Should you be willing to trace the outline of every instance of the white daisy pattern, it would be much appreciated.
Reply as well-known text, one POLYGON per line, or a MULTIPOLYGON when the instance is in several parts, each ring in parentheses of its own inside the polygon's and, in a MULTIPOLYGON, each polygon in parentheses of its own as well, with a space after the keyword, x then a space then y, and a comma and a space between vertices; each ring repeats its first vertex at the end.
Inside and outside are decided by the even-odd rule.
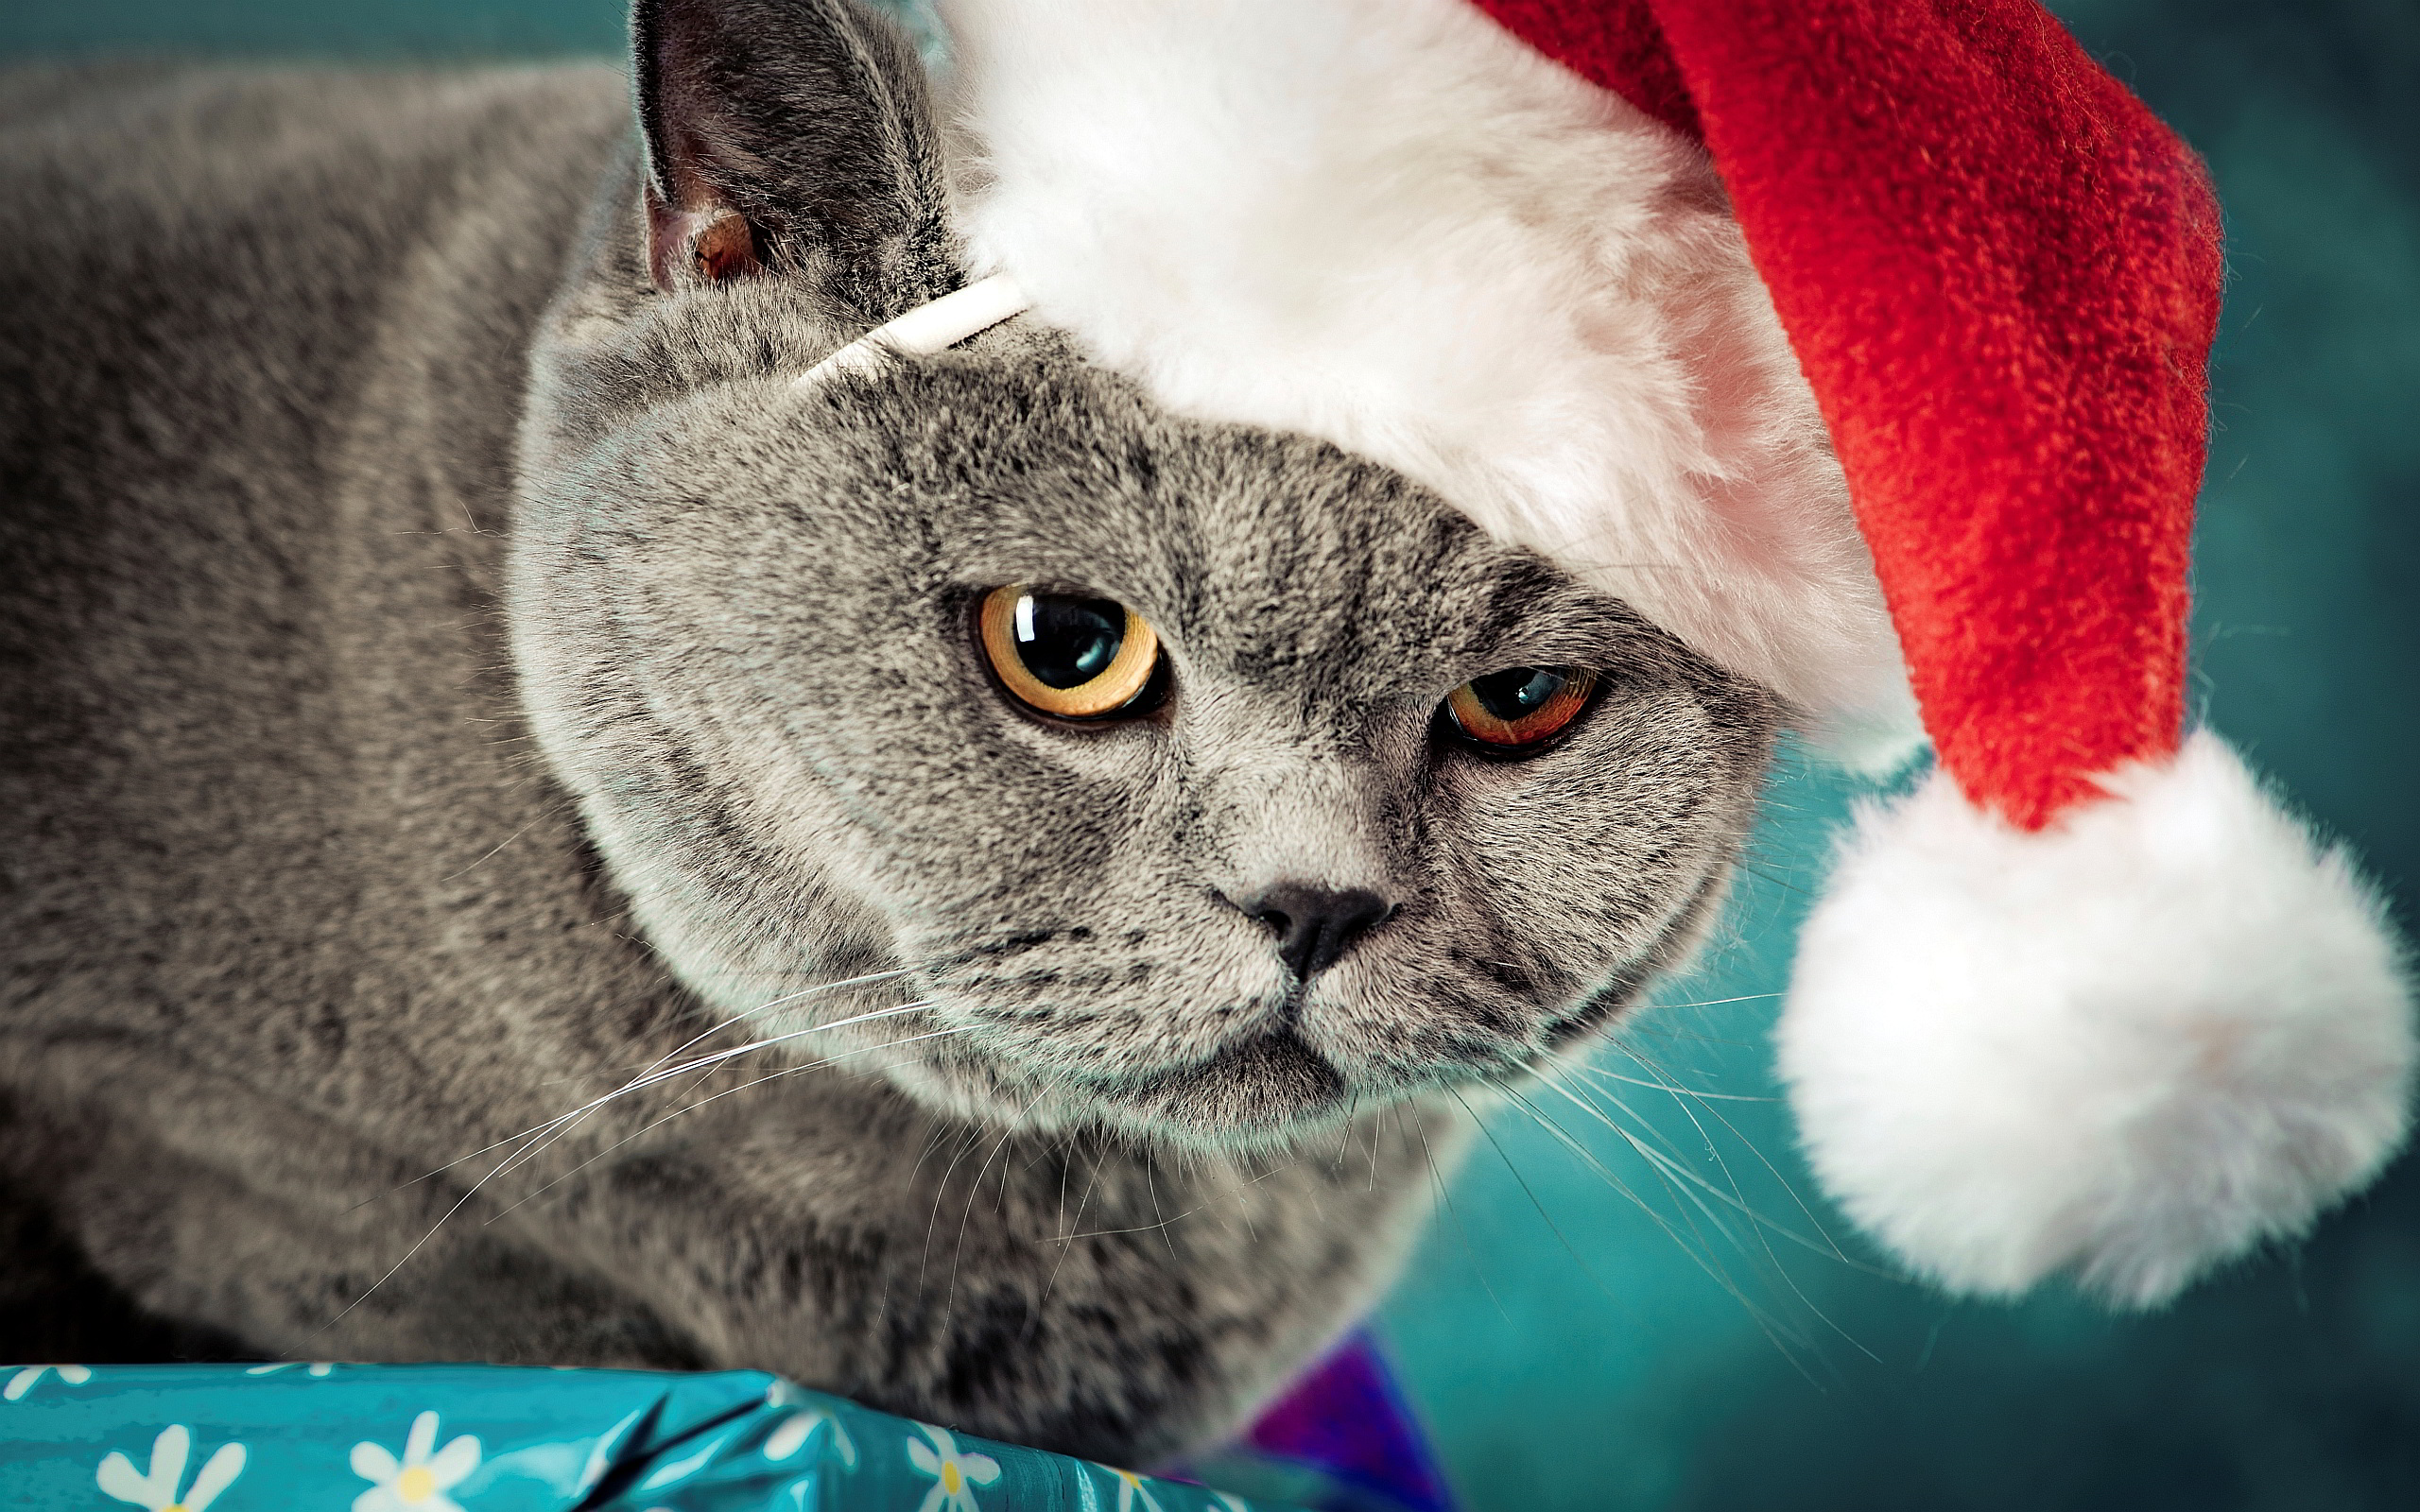
POLYGON ((303 1368, 310 1377, 324 1378, 331 1374, 335 1364, 331 1362, 315 1362, 285 1361, 268 1363, 248 1367, 244 1373, 249 1376, 266 1376, 299 1367, 303 1368))
POLYGON ((366 1441, 355 1444, 349 1459, 354 1473, 374 1484, 354 1500, 352 1512, 462 1512, 462 1508, 447 1493, 473 1472, 482 1461, 479 1440, 473 1435, 460 1435, 433 1453, 440 1419, 436 1411, 424 1411, 415 1418, 408 1431, 401 1460, 378 1443, 366 1441))
POLYGON ((88 1367, 78 1365, 41 1365, 23 1367, 13 1374, 5 1387, 0 1389, 0 1400, 13 1402, 26 1397, 45 1374, 54 1374, 61 1383, 68 1385, 81 1385, 91 1381, 92 1373, 88 1367))
POLYGON ((917 1512, 982 1512, 973 1487, 992 1485, 1002 1474, 998 1463, 988 1455, 959 1452, 949 1431, 920 1422, 917 1426, 930 1442, 908 1438, 906 1452, 913 1468, 935 1478, 917 1512))
POLYGON ((209 1459, 180 1496, 180 1489, 191 1447, 191 1430, 180 1423, 164 1428, 153 1441, 147 1472, 139 1475, 124 1452, 112 1452, 98 1465, 95 1477, 99 1489, 115 1500, 134 1504, 147 1512, 202 1512, 242 1473, 248 1452, 240 1442, 224 1443, 209 1459))

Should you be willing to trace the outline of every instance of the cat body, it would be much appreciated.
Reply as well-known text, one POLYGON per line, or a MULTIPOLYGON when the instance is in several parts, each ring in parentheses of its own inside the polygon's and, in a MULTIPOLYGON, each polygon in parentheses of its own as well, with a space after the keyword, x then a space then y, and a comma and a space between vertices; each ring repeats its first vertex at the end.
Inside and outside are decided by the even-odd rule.
POLYGON ((1133 1462, 1223 1433, 1372 1300, 1403 1254, 1492 1086, 1585 1044, 1703 932, 1747 820, 1776 704, 1393 473, 1303 437, 1170 417, 1050 329, 1014 320, 937 358, 819 386, 798 378, 863 329, 959 284, 942 167, 907 49, 870 17, 809 5, 720 117, 692 97, 747 7, 642 9, 639 140, 618 72, 26 74, 0 91, 0 1179, 13 1248, 0 1354, 166 1352, 766 1368, 884 1407, 1003 1437, 1133 1462), (1161 713, 1110 729, 1064 730, 1009 706, 970 647, 968 595, 1023 582, 1111 593, 1159 627, 1171 691, 1161 713), (1461 752, 1432 717, 1443 692, 1498 664, 1547 661, 1606 667, 1615 685, 1564 748, 1517 767, 1461 752), (1385 897, 1386 919, 1316 976, 1282 963, 1253 898, 1300 885, 1385 897), (682 153, 770 129, 839 155, 793 179, 779 152, 682 153))

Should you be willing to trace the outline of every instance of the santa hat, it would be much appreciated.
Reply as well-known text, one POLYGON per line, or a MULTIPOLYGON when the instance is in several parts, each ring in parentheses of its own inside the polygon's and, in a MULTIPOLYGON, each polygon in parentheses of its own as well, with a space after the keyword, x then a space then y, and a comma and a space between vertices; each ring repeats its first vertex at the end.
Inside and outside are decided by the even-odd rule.
POLYGON ((1791 701, 1820 742, 1887 765, 1916 708, 1939 763, 1910 797, 1861 813, 1805 932, 1778 1037, 1781 1067, 1814 1171, 1853 1217, 1917 1268, 1956 1290, 2009 1294, 2063 1270, 2118 1300, 2155 1303, 2215 1263, 2299 1229, 2377 1172, 2403 1137, 2414 1047, 2401 959, 2375 895, 2207 730, 2183 733, 2187 554, 2221 269, 2217 210, 2197 160, 2031 0, 948 0, 959 108, 980 164, 960 208, 975 257, 998 276, 963 299, 981 324, 1026 301, 1179 410, 1321 435, 1421 479, 1500 537, 1535 547, 1791 701))

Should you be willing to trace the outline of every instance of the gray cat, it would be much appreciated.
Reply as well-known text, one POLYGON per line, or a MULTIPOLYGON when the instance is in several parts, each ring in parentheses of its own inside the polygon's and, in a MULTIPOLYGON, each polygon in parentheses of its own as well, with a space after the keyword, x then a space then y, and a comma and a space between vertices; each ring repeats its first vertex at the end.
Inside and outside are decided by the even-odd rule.
POLYGON ((1489 1088, 1587 1044, 1707 927, 1748 822, 1780 703, 1391 472, 1305 437, 1176 418, 1028 316, 940 354, 802 385, 798 377, 866 329, 960 285, 942 146, 915 54, 888 24, 839 0, 646 0, 637 14, 637 130, 622 77, 592 68, 450 76, 32 73, 0 98, 0 1357, 300 1356, 766 1368, 881 1406, 1008 1438, 1132 1463, 1224 1433, 1386 1283, 1489 1088))

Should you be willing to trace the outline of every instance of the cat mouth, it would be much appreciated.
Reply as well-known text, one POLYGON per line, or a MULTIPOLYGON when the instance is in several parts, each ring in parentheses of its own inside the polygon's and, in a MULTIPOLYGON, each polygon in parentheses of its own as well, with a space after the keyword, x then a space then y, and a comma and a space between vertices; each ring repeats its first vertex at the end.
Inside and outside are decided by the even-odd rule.
POLYGON ((1223 1047, 1202 1061, 1124 1084, 1119 1098, 1154 1121, 1211 1135, 1225 1135, 1279 1128, 1329 1113, 1343 1104, 1351 1089, 1343 1074, 1288 1023, 1223 1047))

